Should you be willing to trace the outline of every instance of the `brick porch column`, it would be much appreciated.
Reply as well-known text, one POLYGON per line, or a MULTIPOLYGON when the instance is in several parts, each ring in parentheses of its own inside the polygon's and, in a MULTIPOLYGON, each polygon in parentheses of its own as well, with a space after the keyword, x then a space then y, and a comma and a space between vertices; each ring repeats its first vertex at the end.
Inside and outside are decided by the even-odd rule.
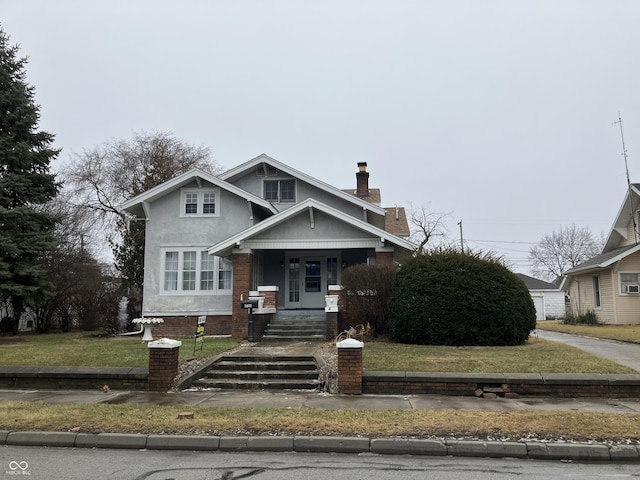
POLYGON ((149 363, 148 389, 152 391, 166 391, 170 389, 178 372, 179 348, 183 342, 164 338, 159 340, 147 343, 150 352, 149 363))
POLYGON ((233 253, 233 278, 232 311, 232 337, 237 338, 244 339, 248 337, 248 310, 240 307, 241 298, 249 300, 249 293, 252 289, 253 271, 253 253, 233 253))
POLYGON ((363 365, 362 356, 363 342, 353 339, 347 339, 337 343, 338 353, 338 389, 340 393, 362 395, 362 383, 363 365))
POLYGON ((393 265, 394 259, 394 255, 393 250, 387 251, 389 250, 376 249, 375 256, 376 254, 376 264, 381 265, 393 265))

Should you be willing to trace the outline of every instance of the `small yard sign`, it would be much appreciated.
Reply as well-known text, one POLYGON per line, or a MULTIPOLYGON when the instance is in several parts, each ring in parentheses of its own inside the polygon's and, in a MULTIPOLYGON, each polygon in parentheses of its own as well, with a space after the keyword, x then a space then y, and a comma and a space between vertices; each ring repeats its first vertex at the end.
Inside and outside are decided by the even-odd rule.
POLYGON ((194 356, 199 344, 201 352, 203 350, 206 316, 199 316, 198 319, 196 332, 194 346, 194 356))

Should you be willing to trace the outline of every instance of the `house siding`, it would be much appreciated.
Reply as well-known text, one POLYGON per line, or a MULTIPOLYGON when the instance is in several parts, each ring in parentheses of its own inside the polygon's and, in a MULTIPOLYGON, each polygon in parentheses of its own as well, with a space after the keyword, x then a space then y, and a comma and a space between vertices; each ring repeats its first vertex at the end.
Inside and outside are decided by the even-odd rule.
POLYGON ((530 293, 536 304, 535 299, 539 298, 542 304, 541 307, 542 311, 538 311, 538 303, 536 306, 537 320, 543 320, 549 318, 564 318, 566 314, 565 299, 565 294, 563 291, 553 290, 530 290, 530 293))
POLYGON ((569 292, 571 300, 571 310, 574 316, 578 316, 583 314, 592 309, 596 314, 600 323, 610 324, 615 322, 615 318, 614 299, 612 293, 612 286, 611 273, 610 269, 605 269, 593 274, 585 274, 574 277, 571 282, 569 288, 569 292), (599 278, 600 286, 600 307, 596 307, 594 300, 593 278, 596 274, 599 278))
MULTIPOLYGON (((632 219, 630 218, 627 224, 626 229, 626 239, 622 237, 618 247, 633 245, 636 243, 636 236, 632 219)), ((636 215, 638 214, 636 211, 636 215)))
POLYGON ((636 273, 640 272, 640 252, 620 261, 618 267, 615 272, 612 272, 612 295, 616 298, 617 304, 617 323, 624 324, 640 324, 640 295, 636 294, 624 294, 620 293, 619 273, 636 273))
MULTIPOLYGON (((252 225, 246 201, 226 191, 220 191, 218 202, 219 217, 180 217, 181 199, 181 190, 176 190, 150 204, 150 217, 146 226, 145 269, 144 273, 145 293, 143 304, 143 312, 144 316, 199 315, 230 315, 232 308, 232 292, 220 294, 163 293, 162 252, 173 247, 183 249, 204 250, 213 244, 226 238, 230 231, 239 231, 252 225)), ((184 188, 197 188, 197 184, 193 184, 184 188)), ((202 188, 207 188, 209 184, 204 184, 202 188)))
MULTIPOLYGON (((299 203, 305 199, 312 198, 361 220, 365 218, 362 208, 357 205, 347 201, 300 179, 296 179, 296 203, 299 203)), ((255 170, 253 170, 244 175, 231 181, 236 186, 263 199, 263 180, 280 180, 289 179, 293 177, 283 174, 276 176, 265 177, 256 175, 255 170)), ((367 222, 379 228, 384 229, 386 220, 385 216, 370 213, 367 217, 367 222)), ((282 211, 296 204, 295 203, 275 203, 274 206, 280 211, 282 211)))

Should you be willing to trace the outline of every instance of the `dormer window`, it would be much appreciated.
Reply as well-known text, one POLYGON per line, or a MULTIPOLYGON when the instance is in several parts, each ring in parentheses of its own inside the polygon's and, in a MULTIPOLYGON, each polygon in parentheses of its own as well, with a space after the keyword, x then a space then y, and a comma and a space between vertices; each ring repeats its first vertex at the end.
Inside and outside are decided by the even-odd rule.
POLYGON ((275 203, 295 203, 296 199, 295 184, 295 180, 291 179, 285 180, 264 180, 264 196, 265 200, 275 203))
POLYGON ((218 203, 219 194, 219 190, 215 189, 196 189, 192 190, 182 190, 181 195, 181 217, 204 216, 219 216, 219 207, 218 203))

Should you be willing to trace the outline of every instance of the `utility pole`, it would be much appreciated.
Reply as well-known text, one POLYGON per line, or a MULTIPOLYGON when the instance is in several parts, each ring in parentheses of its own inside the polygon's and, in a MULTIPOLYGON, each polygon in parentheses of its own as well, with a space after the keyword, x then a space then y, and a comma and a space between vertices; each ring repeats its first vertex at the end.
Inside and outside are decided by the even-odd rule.
POLYGON ((462 221, 461 219, 458 223, 458 225, 460 228, 460 236, 461 252, 464 253, 464 249, 463 234, 463 230, 462 221))

